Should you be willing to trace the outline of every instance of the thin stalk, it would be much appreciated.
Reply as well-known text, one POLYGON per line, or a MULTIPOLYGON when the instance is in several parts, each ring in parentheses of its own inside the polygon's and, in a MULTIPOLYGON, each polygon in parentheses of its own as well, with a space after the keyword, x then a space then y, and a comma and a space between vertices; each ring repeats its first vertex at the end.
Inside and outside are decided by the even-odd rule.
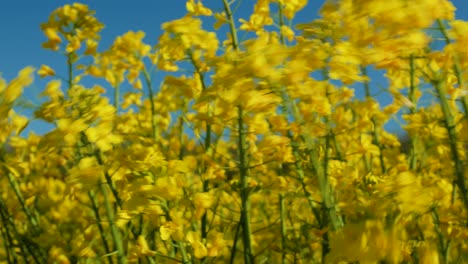
MULTIPOLYGON (((105 235, 104 229, 101 223, 102 221, 100 216, 96 199, 95 194, 93 191, 89 191, 88 194, 90 201, 91 201, 92 209, 95 215, 96 219, 96 221, 99 231, 102 241, 106 254, 109 254, 113 251, 111 251, 105 235)), ((113 264, 112 256, 108 255, 108 260, 110 264, 113 264)))
MULTIPOLYGON (((458 54, 453 54, 453 61, 454 59, 453 69, 455 73, 457 79, 458 89, 464 89, 465 83, 462 73, 462 71, 458 54)), ((451 42, 446 29, 441 19, 438 19, 437 21, 439 28, 439 29, 442 34, 447 45, 451 43, 451 42)), ((467 95, 463 95, 461 100, 463 108, 464 115, 465 121, 468 116, 468 97, 467 95)), ((454 203, 456 198, 456 194, 455 187, 453 192, 452 199, 452 203, 454 203)), ((454 181, 454 186, 462 184, 459 178, 457 176, 458 180, 454 181)), ((467 197, 463 198, 465 202, 465 205, 468 210, 467 197)), ((468 194, 464 194, 465 196, 468 195, 468 194)), ((468 155, 468 151, 467 149, 467 153, 468 155)))
MULTIPOLYGON (((180 250, 182 257, 182 263, 187 264, 192 262, 189 257, 185 248, 185 245, 183 241, 178 241, 172 240, 177 246, 180 250)), ((168 206, 166 205, 163 210, 164 210, 167 222, 168 221, 172 221, 172 219, 170 216, 168 206)), ((174 250, 173 252, 175 252, 174 250)))
POLYGON ((456 126, 455 119, 451 109, 450 109, 446 91, 444 86, 441 80, 433 80, 434 85, 441 104, 443 115, 444 113, 444 123, 448 133, 449 143, 451 151, 453 161, 455 164, 455 168, 456 184, 460 190, 465 207, 466 210, 468 210, 468 195, 467 188, 465 184, 464 167, 462 158, 458 152, 457 146, 458 138, 457 140, 456 126))
POLYGON ((114 106, 116 110, 116 115, 118 115, 120 107, 120 85, 116 85, 118 86, 114 87, 114 106))
POLYGON ((113 104, 115 109, 115 120, 113 120, 113 125, 114 131, 117 127, 117 123, 116 120, 119 114, 120 108, 120 83, 118 83, 117 86, 114 87, 114 100, 113 104))
POLYGON ((282 264, 285 264, 287 259, 286 258, 286 248, 287 244, 286 237, 286 215, 285 202, 285 198, 283 194, 280 194, 279 197, 280 210, 281 228, 281 239, 282 259, 282 264))
POLYGON ((224 7, 224 11, 226 12, 227 19, 229 22, 230 32, 232 40, 232 45, 234 49, 235 50, 239 50, 238 44, 238 40, 236 27, 234 21, 233 15, 231 10, 230 5, 227 0, 223 0, 224 7))
POLYGON ((151 116, 152 132, 152 136, 156 143, 159 140, 158 135, 157 125, 156 112, 155 106, 153 101, 154 99, 154 93, 152 84, 150 76, 147 70, 145 69, 142 71, 145 78, 146 85, 148 90, 148 94, 150 101, 151 116))
MULTIPOLYGON (((12 217, 8 210, 8 209, 3 199, 0 196, 0 212, 2 220, 5 224, 5 228, 12 226, 11 230, 14 236, 13 240, 16 240, 23 254, 21 254, 24 259, 24 263, 30 263, 29 256, 33 259, 35 263, 41 264, 46 262, 45 252, 40 252, 42 251, 37 244, 32 241, 25 236, 19 233, 15 225, 12 217)), ((14 247, 12 247, 13 252, 14 251, 14 247)))
POLYGON ((242 235, 244 247, 244 263, 254 263, 254 256, 253 254, 251 237, 252 235, 251 229, 250 208, 250 193, 248 184, 248 180, 249 174, 247 164, 247 158, 245 146, 246 146, 246 131, 245 126, 243 120, 243 110, 240 105, 238 108, 238 142, 240 165, 239 163, 240 176, 240 180, 241 208, 241 215, 242 222, 241 222, 243 234, 242 235))
POLYGON ((114 218, 113 209, 109 200, 106 188, 107 187, 103 184, 99 184, 100 186, 100 190, 102 194, 104 199, 104 203, 106 211, 107 216, 111 230, 112 237, 114 242, 114 246, 117 252, 117 261, 119 264, 123 264, 127 263, 121 237, 118 228, 115 223, 114 218))
MULTIPOLYGON (((120 233, 114 221, 114 209, 109 200, 106 188, 103 183, 99 184, 101 193, 102 193, 107 216, 110 226, 114 244, 116 248, 117 254, 117 262, 120 264, 125 264, 127 263, 120 233)), ((69 89, 71 89, 73 84, 73 64, 72 57, 73 53, 67 53, 68 79, 69 89)), ((122 204, 119 197, 108 172, 105 172, 105 177, 110 189, 115 197, 117 203, 121 208, 122 204)), ((94 156, 95 156, 99 164, 102 165, 103 161, 98 148, 94 152, 94 156)), ((83 144, 89 144, 86 136, 84 132, 81 132, 80 139, 83 144)), ((77 156, 81 156, 79 151, 77 156)), ((90 197, 92 202, 94 197, 90 197)), ((78 151, 80 150, 80 146, 78 146, 78 151)))
MULTIPOLYGON (((372 128, 373 144, 376 145, 379 149, 379 158, 382 174, 385 174, 387 171, 385 164, 383 153, 384 146, 380 143, 380 138, 379 131, 376 129, 380 127, 377 123, 377 121, 375 117, 373 117, 375 116, 371 117, 371 121, 373 129, 372 128)), ((365 89, 366 99, 370 99, 371 98, 370 87, 369 81, 364 81, 364 85, 365 89)), ((368 75, 366 67, 362 66, 360 67, 362 75, 368 77, 368 75)))
POLYGON ((446 241, 445 242, 443 234, 440 227, 440 225, 439 216, 435 208, 432 208, 432 215, 434 222, 434 227, 438 240, 439 244, 438 242, 439 253, 441 257, 442 255, 442 262, 445 263, 449 263, 448 261, 448 257, 450 245, 450 240, 446 241))
MULTIPOLYGON (((332 224, 332 229, 336 231, 340 230, 343 226, 343 221, 341 217, 338 213, 331 188, 328 181, 327 175, 324 174, 324 168, 319 156, 318 148, 314 140, 311 135, 304 133, 301 136, 305 142, 307 152, 312 162, 312 167, 314 171, 318 178, 319 186, 322 196, 323 205, 332 224)), ((293 119, 300 124, 303 124, 304 122, 298 111, 297 107, 292 101, 287 94, 287 93, 283 87, 282 95, 282 99, 283 109, 287 109, 287 113, 292 113, 293 119)), ((291 145, 294 151, 294 144, 297 144, 297 149, 299 145, 292 140, 291 145)))
POLYGON ((6 174, 10 185, 14 192, 16 196, 21 205, 22 209, 26 215, 28 220, 31 225, 32 229, 34 235, 38 235, 41 231, 41 229, 38 223, 38 221, 33 215, 33 214, 26 205, 26 203, 17 183, 15 179, 15 177, 11 172, 7 172, 6 174))
MULTIPOLYGON (((454 58, 454 62, 453 69, 457 78, 457 82, 459 90, 464 88, 464 80, 460 63, 460 60, 457 54, 453 54, 454 58)), ((447 31, 440 18, 439 20, 438 18, 437 22, 440 30, 444 37, 446 44, 450 44, 450 39, 448 35, 447 31)), ((462 103, 465 116, 466 118, 468 115, 468 96, 464 95, 462 98, 462 103)))
MULTIPOLYGON (((3 166, 7 170, 5 174, 6 174, 10 185, 14 192, 16 197, 20 203, 22 209, 26 215, 28 220, 31 225, 33 233, 33 235, 38 235, 41 231, 38 220, 27 206, 25 200, 23 196, 16 180, 16 178, 7 166, 3 166)), ((5 161, 3 156, 0 156, 0 162, 4 164, 5 161)))
MULTIPOLYGON (((205 154, 211 152, 212 130, 212 126, 208 120, 205 123, 206 134, 204 144, 204 150, 205 154)), ((201 239, 203 240, 207 238, 208 228, 208 222, 207 213, 205 212, 201 219, 201 239)), ((202 86, 202 91, 205 91, 207 88, 204 78, 204 76, 193 58, 192 54, 190 54, 190 59, 196 70, 199 76, 200 82, 202 86)), ((202 179, 202 192, 209 192, 209 181, 206 179, 202 179)), ((207 167, 205 162, 202 169, 202 173, 206 173, 207 167)), ((211 114, 211 110, 209 107, 207 113, 209 117, 211 114)))
POLYGON ((237 243, 240 231, 241 225, 242 220, 243 222, 243 215, 241 215, 241 218, 239 222, 236 227, 236 231, 234 237, 231 251, 230 260, 229 264, 234 264, 235 262, 235 257, 237 250, 237 243))
MULTIPOLYGON (((247 159, 246 146, 246 128, 243 119, 244 112, 242 106, 237 106, 238 114, 238 118, 237 122, 238 128, 239 169, 240 173, 240 185, 241 207, 241 218, 239 225, 242 225, 242 235, 244 250, 244 263, 249 264, 254 263, 254 256, 252 246, 252 238, 250 212, 250 193, 248 185, 249 172, 247 159)), ((239 46, 236 29, 232 12, 229 4, 227 0, 223 0, 224 7, 230 27, 230 33, 232 40, 232 46, 235 51, 239 51, 239 46)))
POLYGON ((68 86, 68 90, 69 89, 73 86, 73 64, 72 57, 74 53, 67 53, 67 56, 68 76, 67 82, 68 86))
MULTIPOLYGON (((305 182, 305 176, 302 159, 299 152, 299 143, 295 140, 294 136, 289 129, 287 132, 287 137, 290 139, 292 151, 294 158, 294 165, 297 177, 301 185, 302 190, 308 202, 308 204, 321 229, 324 225, 320 211, 315 205, 316 202, 314 201, 311 193, 307 190, 307 186, 305 182)), ((289 96, 284 88, 282 88, 280 94, 283 103, 279 106, 284 117, 288 120, 288 108, 289 96)), ((280 3, 278 3, 278 7, 280 27, 284 25, 283 5, 280 3)), ((286 46, 285 37, 280 31, 280 40, 282 45, 286 46)))
MULTIPOLYGON (((113 181, 112 180, 111 176, 108 171, 104 171, 104 177, 105 175, 106 182, 109 186, 112 194, 115 200, 116 200, 117 206, 121 209, 123 205, 123 203, 120 197, 113 181)), ((93 153, 93 155, 96 159, 99 165, 104 166, 104 162, 101 153, 99 149, 95 149, 93 153)), ((81 131, 81 140, 83 144, 91 144, 88 139, 85 133, 81 131)))
MULTIPOLYGON (((410 114, 415 114, 416 112, 416 104, 417 102, 415 96, 416 90, 417 88, 415 84, 415 64, 414 57, 412 54, 409 59, 410 65, 410 85, 409 89, 408 98, 413 105, 414 106, 409 109, 410 114)), ((416 148, 419 141, 419 138, 415 135, 410 138, 410 143, 411 147, 410 154, 410 162, 409 166, 410 170, 414 170, 416 169, 417 159, 417 152, 416 148)))
MULTIPOLYGON (((11 234, 9 228, 7 212, 6 213, 3 207, 0 211, 0 215, 3 223, 4 231, 1 228, 2 234, 4 247, 5 253, 6 251, 7 259, 8 263, 18 263, 18 257, 16 254, 14 247, 14 239, 11 234)), ((3 205, 3 200, 0 200, 1 204, 3 205)))
MULTIPOLYGON (((343 226, 343 222, 337 211, 331 188, 328 182, 327 175, 324 174, 324 170, 320 161, 319 160, 319 154, 317 151, 317 146, 311 136, 307 134, 303 134, 302 137, 306 144, 307 151, 312 161, 313 166, 319 182, 319 187, 322 195, 323 205, 326 211, 326 218, 331 220, 333 230, 340 230, 343 226)), ((304 193, 309 201, 309 204, 321 228, 325 227, 327 221, 318 215, 320 214, 315 207, 310 193, 306 190, 306 186, 304 180, 304 175, 302 163, 300 160, 301 158, 299 154, 299 143, 295 142, 294 137, 290 131, 288 131, 288 136, 291 140, 291 146, 293 150, 293 154, 295 157, 295 167, 302 185, 304 193)), ((304 124, 304 121, 300 115, 296 105, 289 96, 284 86, 281 90, 281 95, 282 103, 281 108, 285 116, 288 117, 287 113, 292 114, 293 119, 300 124, 304 124)), ((280 25, 281 26, 285 23, 282 15, 282 5, 279 3, 280 25)), ((285 38, 280 34, 280 39, 282 44, 285 45, 285 38)))

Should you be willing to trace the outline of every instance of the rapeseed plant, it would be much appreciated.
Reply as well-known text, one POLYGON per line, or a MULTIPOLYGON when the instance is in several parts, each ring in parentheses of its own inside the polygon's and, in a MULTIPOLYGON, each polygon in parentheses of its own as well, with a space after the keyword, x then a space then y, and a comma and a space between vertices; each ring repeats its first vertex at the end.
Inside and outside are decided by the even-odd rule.
POLYGON ((468 23, 454 19, 454 5, 447 0, 413 1, 354 0, 328 1, 321 7, 319 19, 297 25, 292 23, 297 13, 307 5, 306 1, 258 0, 249 19, 237 17, 232 1, 222 0, 223 11, 213 12, 205 1, 187 0, 185 17, 162 24, 163 33, 154 45, 144 42, 145 32, 130 31, 118 37, 106 51, 99 50, 100 32, 104 26, 87 5, 76 3, 57 8, 41 27, 47 39, 43 47, 63 54, 67 65, 66 77, 58 76, 55 70, 43 63, 36 73, 42 78, 51 78, 41 95, 46 101, 35 110, 34 117, 49 123, 55 128, 43 135, 21 135, 31 117, 22 116, 13 110, 25 87, 33 82, 34 67, 26 67, 11 81, 0 79, 0 219, 0 260, 9 263, 407 263, 461 263, 468 258, 468 193, 466 185, 467 98, 465 77, 468 23), (405 122, 402 126, 409 138, 407 146, 385 128, 386 123, 400 113, 405 122), (443 47, 437 50, 429 48, 436 40, 428 33, 436 29, 442 35, 443 47), (381 88, 376 85, 370 70, 382 73, 388 84, 381 88), (107 85, 84 86, 83 78, 106 80, 107 85), (206 30, 203 25, 205 16, 215 18, 214 31, 206 30), (384 107, 376 97, 378 93, 386 93, 393 101, 384 107), (153 71, 162 71, 167 74, 158 84, 153 71), (220 28, 227 29, 227 39, 219 39, 220 28), (251 33, 249 39, 239 39, 239 31, 251 33), (110 99, 106 97, 108 87, 113 93, 110 99), (429 95, 431 104, 424 101, 429 95))

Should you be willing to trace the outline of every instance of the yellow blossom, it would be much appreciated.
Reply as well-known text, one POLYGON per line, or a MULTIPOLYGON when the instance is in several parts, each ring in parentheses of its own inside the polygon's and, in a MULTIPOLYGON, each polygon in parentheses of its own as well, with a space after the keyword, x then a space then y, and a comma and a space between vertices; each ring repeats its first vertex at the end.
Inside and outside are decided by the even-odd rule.
POLYGON ((81 159, 77 167, 73 168, 70 172, 70 175, 66 179, 66 183, 73 185, 77 185, 83 188, 90 188, 98 183, 102 179, 104 174, 102 166, 98 162, 95 157, 86 157, 81 159))
POLYGON ((139 237, 138 235, 136 246, 137 250, 137 254, 139 257, 146 256, 153 256, 157 253, 156 252, 150 249, 147 242, 145 238, 145 236, 141 235, 139 237))
POLYGON ((38 71, 39 76, 42 78, 43 78, 47 76, 53 76, 55 75, 55 71, 53 69, 46 65, 42 64, 39 70, 38 71))
POLYGON ((214 29, 217 30, 224 24, 227 24, 228 22, 227 17, 226 19, 226 14, 223 12, 219 13, 215 13, 214 16, 216 19, 216 21, 214 25, 214 29))
POLYGON ((4 103, 11 103, 17 99, 21 94, 23 92, 23 88, 29 85, 33 82, 33 78, 34 68, 32 67, 26 67, 19 72, 18 77, 12 80, 7 86, 3 93, 3 97, 4 103))
POLYGON ((213 257, 219 256, 222 254, 222 250, 226 248, 229 242, 224 239, 224 234, 219 232, 211 231, 208 235, 206 247, 208 252, 207 253, 208 256, 213 257))
POLYGON ((203 6, 202 2, 198 0, 196 3, 195 0, 188 0, 186 4, 186 8, 189 14, 196 16, 210 16, 212 15, 212 11, 204 6, 203 6))
POLYGON ((206 193, 198 193, 194 196, 193 200, 195 207, 195 216, 197 219, 201 219, 202 215, 206 212, 206 209, 210 208, 213 204, 215 202, 215 198, 210 194, 205 192, 206 193))
POLYGON ((179 229, 178 225, 172 222, 167 222, 161 226, 160 229, 160 235, 162 240, 164 241, 169 239, 173 233, 174 233, 179 229))
POLYGON ((206 257, 208 253, 208 251, 204 244, 200 241, 200 238, 198 233, 195 233, 191 231, 189 231, 186 236, 186 240, 191 244, 194 251, 194 254, 195 258, 200 259, 206 257))
POLYGON ((84 131, 88 126, 84 121, 83 119, 73 120, 65 118, 66 119, 61 119, 57 121, 57 128, 63 133, 65 141, 70 146, 75 144, 80 136, 80 132, 84 131))
POLYGON ((281 26, 281 31, 282 35, 288 39, 288 41, 293 41, 294 39, 295 34, 293 30, 289 27, 285 25, 281 26))

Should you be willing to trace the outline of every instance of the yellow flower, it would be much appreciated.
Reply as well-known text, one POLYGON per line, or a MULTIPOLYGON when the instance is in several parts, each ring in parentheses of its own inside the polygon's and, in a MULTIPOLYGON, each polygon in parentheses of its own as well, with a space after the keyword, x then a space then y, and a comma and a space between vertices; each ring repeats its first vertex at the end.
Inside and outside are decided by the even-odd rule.
POLYGON ((65 142, 70 146, 74 145, 78 140, 80 136, 80 132, 84 131, 88 126, 84 121, 83 119, 73 120, 66 118, 57 121, 57 128, 63 133, 65 142))
POLYGON ((49 251, 49 259, 55 263, 62 264, 69 264, 71 263, 69 259, 66 256, 66 254, 62 248, 59 248, 55 246, 53 246, 49 251))
POLYGON ((270 10, 269 6, 270 4, 270 0, 259 0, 255 5, 253 14, 250 17, 249 21, 247 21, 243 19, 239 19, 239 20, 242 24, 240 27, 241 30, 252 31, 259 33, 263 30, 264 26, 270 25, 273 24, 273 20, 270 15, 270 10))
POLYGON ((96 54, 96 50, 98 45, 98 42, 94 40, 91 39, 87 39, 89 40, 86 40, 86 49, 84 53, 86 55, 94 55, 96 54))
POLYGON ((72 53, 78 51, 81 47, 80 39, 77 37, 73 37, 69 43, 67 44, 66 48, 66 52, 68 53, 72 53))
POLYGON ((42 78, 43 78, 47 76, 53 76, 55 75, 55 71, 53 69, 46 65, 42 64, 39 70, 38 71, 39 76, 42 78))
POLYGON ((195 206, 195 215, 196 219, 201 219, 201 218, 206 211, 206 209, 210 208, 213 204, 215 202, 215 198, 210 194, 205 192, 206 193, 199 193, 195 194, 193 201, 195 206))
POLYGON ((22 92, 24 87, 28 86, 33 82, 33 78, 34 68, 32 67, 26 67, 19 72, 18 77, 11 81, 8 85, 4 91, 3 98, 4 102, 9 104, 16 100, 21 94, 22 92))
POLYGON ((47 84, 45 89, 41 94, 41 96, 47 96, 53 101, 57 101, 64 96, 63 92, 60 89, 61 84, 60 80, 52 80, 47 84))
POLYGON ((97 254, 96 253, 92 248, 91 246, 87 246, 83 248, 79 253, 80 256, 86 258, 91 258, 96 257, 97 254))
POLYGON ((206 249, 207 247, 207 254, 208 256, 213 257, 219 256, 222 254, 222 250, 227 247, 228 243, 229 242, 224 239, 224 234, 219 232, 211 231, 210 231, 208 235, 206 249))
POLYGON ((99 33, 104 26, 94 16, 94 11, 89 10, 87 6, 83 4, 75 3, 71 5, 65 5, 53 11, 46 23, 41 24, 41 28, 48 39, 43 45, 44 48, 54 50, 59 50, 59 45, 63 42, 62 38, 68 42, 65 46, 67 53, 75 52, 81 47, 81 43, 85 41, 92 46, 91 42, 87 40, 99 40, 99 33))
POLYGON ((290 41, 293 41, 294 39, 295 34, 293 30, 289 27, 285 25, 281 26, 281 34, 287 38, 289 42, 290 41))
POLYGON ((102 166, 98 164, 98 162, 95 157, 86 157, 81 159, 77 167, 71 169, 69 175, 66 179, 66 183, 73 185, 77 185, 82 188, 90 188, 95 185, 103 178, 104 172, 102 166))
POLYGON ((137 254, 139 257, 146 256, 153 256, 157 253, 156 252, 150 249, 147 242, 145 237, 143 235, 139 235, 141 236, 138 236, 136 246, 137 250, 137 254))
POLYGON ((284 11, 284 14, 286 18, 291 19, 295 16, 295 14, 306 6, 308 1, 306 0, 279 0, 277 1, 285 7, 283 7, 284 11))
POLYGON ((12 125, 13 130, 15 130, 15 134, 18 135, 26 128, 29 123, 29 120, 25 116, 17 115, 12 109, 9 116, 10 117, 12 125))
POLYGON ((169 239, 173 233, 175 233, 179 228, 177 224, 173 222, 166 222, 165 224, 160 227, 160 235, 162 240, 164 241, 169 239))
POLYGON ((97 147, 103 152, 107 151, 112 150, 113 146, 121 141, 121 137, 117 135, 113 133, 112 134, 113 126, 111 122, 102 122, 96 126, 90 127, 85 130, 85 134, 86 134, 89 141, 96 144, 97 147))
POLYGON ((199 233, 195 233, 191 231, 189 231, 186 236, 186 240, 191 244, 193 249, 195 258, 200 259, 205 257, 208 255, 208 251, 204 244, 200 241, 200 237, 199 233))
POLYGON ((228 22, 228 20, 226 16, 225 12, 220 12, 222 13, 215 13, 214 16, 216 20, 216 22, 214 24, 214 29, 217 30, 224 24, 227 24, 228 22))
POLYGON ((201 1, 197 1, 195 4, 195 0, 188 0, 186 4, 186 8, 189 14, 196 16, 210 16, 212 15, 212 11, 204 6, 203 5, 201 1))
POLYGON ((141 80, 139 79, 137 79, 132 85, 132 87, 138 90, 142 90, 143 85, 141 80))
POLYGON ((49 40, 41 45, 46 49, 57 50, 59 49, 59 45, 62 41, 62 40, 58 34, 57 30, 51 27, 43 29, 44 33, 48 39, 49 40))
POLYGON ((201 21, 200 19, 186 16, 180 19, 171 21, 162 24, 162 29, 168 32, 175 33, 187 33, 189 34, 198 31, 201 27, 201 21))

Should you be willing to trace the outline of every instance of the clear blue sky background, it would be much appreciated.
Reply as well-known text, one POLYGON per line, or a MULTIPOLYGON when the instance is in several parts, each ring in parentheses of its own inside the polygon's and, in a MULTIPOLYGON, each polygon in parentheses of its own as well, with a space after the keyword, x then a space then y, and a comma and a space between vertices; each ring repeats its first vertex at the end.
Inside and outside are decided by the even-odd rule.
MULTIPOLYGON (((16 76, 19 70, 29 65, 39 68, 40 64, 46 64, 61 72, 65 67, 65 58, 59 54, 42 48, 41 45, 46 39, 40 29, 40 24, 47 21, 49 14, 58 7, 75 1, 59 1, 55 0, 37 1, 20 1, 3 1, 0 10, 0 72, 5 80, 10 80, 16 76)), ((182 17, 185 13, 185 0, 172 0, 168 1, 158 0, 109 1, 99 0, 88 0, 80 2, 88 5, 92 9, 96 11, 96 17, 106 26, 101 35, 100 50, 107 48, 116 37, 130 30, 136 31, 141 30, 147 33, 145 40, 148 44, 155 44, 161 32, 161 24, 168 21, 182 17)), ((310 21, 317 16, 317 11, 324 1, 311 0, 306 8, 299 13, 294 22, 310 21)), ((35 83, 25 90, 26 97, 33 100, 42 90, 47 81, 36 78, 35 83)), ((457 9, 457 18, 468 20, 468 0, 452 0, 457 9)), ((243 0, 236 14, 237 18, 248 18, 253 8, 253 0, 243 0)), ((205 4, 210 7, 214 7, 214 11, 222 11, 222 0, 204 0, 205 4)), ((32 122, 30 128, 40 133, 44 132, 48 129, 39 122, 32 122)))

